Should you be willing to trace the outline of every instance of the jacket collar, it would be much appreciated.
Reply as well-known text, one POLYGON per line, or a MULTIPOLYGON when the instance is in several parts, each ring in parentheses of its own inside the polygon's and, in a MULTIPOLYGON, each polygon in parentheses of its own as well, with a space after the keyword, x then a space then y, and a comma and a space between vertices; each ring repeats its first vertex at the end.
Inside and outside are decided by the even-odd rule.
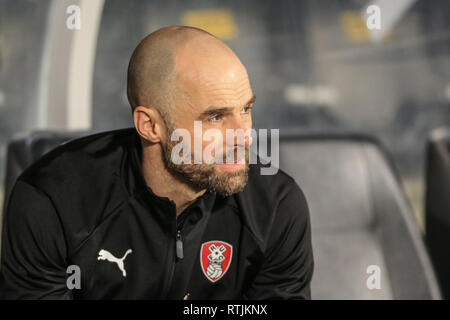
MULTIPOLYGON (((166 197, 161 197, 157 195, 148 187, 142 172, 142 147, 139 135, 134 127, 129 129, 130 136, 126 139, 129 143, 126 144, 121 169, 121 177, 124 183, 128 196, 142 199, 149 206, 153 208, 157 212, 164 212, 165 218, 173 221, 176 216, 176 207, 173 201, 166 197)), ((197 206, 201 210, 194 210, 201 213, 197 218, 200 219, 205 213, 209 213, 212 209, 217 196, 215 192, 207 190, 204 194, 196 199, 186 210, 190 211, 197 206)))

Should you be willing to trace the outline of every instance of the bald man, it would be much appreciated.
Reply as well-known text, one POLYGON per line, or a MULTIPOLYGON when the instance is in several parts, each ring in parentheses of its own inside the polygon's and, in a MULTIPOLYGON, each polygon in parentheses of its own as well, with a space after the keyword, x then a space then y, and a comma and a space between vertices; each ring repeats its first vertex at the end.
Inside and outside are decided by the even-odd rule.
POLYGON ((272 175, 261 175, 261 164, 249 162, 250 130, 252 126, 251 110, 255 99, 246 69, 231 49, 211 34, 196 28, 174 26, 157 30, 145 38, 134 51, 128 69, 128 95, 135 127, 100 133, 74 140, 56 148, 31 166, 18 178, 9 200, 4 223, 0 293, 2 298, 47 299, 309 299, 313 264, 308 206, 302 191, 292 178, 281 170, 272 175), (225 140, 227 129, 246 133, 225 140))

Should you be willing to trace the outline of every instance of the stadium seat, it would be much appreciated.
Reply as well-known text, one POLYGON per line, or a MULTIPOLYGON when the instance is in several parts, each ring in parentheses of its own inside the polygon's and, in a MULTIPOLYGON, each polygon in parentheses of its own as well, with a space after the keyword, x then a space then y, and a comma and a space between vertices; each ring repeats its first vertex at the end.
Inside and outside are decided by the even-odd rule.
POLYGON ((426 241, 430 254, 441 288, 442 294, 445 299, 450 299, 450 251, 449 247, 450 241, 450 127, 444 127, 432 131, 428 140, 426 151, 426 199, 425 203, 426 241))
POLYGON ((312 282, 312 299, 440 299, 440 291, 423 240, 387 154, 378 142, 364 135, 328 134, 304 134, 298 133, 280 137, 280 167, 292 176, 303 189, 310 208, 313 246, 316 267, 312 282), (375 274, 373 270, 379 270, 380 289, 373 288, 371 276, 375 274), (368 278, 370 283, 367 287, 368 278))

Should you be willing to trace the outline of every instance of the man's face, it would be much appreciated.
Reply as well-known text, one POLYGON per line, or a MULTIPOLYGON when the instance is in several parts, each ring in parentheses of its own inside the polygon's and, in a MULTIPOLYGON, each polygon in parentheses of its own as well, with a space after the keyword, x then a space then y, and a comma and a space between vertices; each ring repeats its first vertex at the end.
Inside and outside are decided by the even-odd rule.
POLYGON ((176 96, 176 110, 171 117, 174 126, 167 128, 167 138, 163 145, 163 154, 166 165, 169 169, 182 175, 197 188, 210 190, 226 196, 241 191, 245 186, 248 178, 249 146, 251 142, 249 136, 243 137, 232 136, 232 139, 227 139, 227 129, 236 130, 240 129, 249 134, 252 126, 251 109, 254 99, 247 73, 245 69, 236 57, 218 56, 213 60, 196 56, 189 57, 189 53, 180 60, 177 67, 178 72, 177 79, 179 87, 176 96), (180 142, 169 139, 174 129, 185 129, 190 133, 192 150, 191 155, 191 164, 174 164, 172 157, 172 149, 180 142), (206 164, 204 158, 201 163, 194 163, 194 153, 200 149, 194 150, 194 139, 202 142, 201 149, 202 155, 206 148, 215 159, 221 159, 223 164, 218 163, 206 164), (214 129, 216 133, 221 133, 222 141, 213 137, 207 141, 203 140, 204 133, 210 129, 214 129), (194 130, 194 121, 201 124, 201 129, 194 130), (230 159, 235 160, 230 163, 230 159))

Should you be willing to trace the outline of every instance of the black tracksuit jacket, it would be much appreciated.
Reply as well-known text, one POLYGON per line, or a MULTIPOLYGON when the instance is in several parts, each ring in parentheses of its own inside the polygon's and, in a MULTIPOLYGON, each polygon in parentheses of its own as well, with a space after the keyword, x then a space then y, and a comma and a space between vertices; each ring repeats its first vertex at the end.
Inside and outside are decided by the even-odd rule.
POLYGON ((177 217, 175 203, 167 198, 157 196, 146 184, 141 167, 141 144, 135 127, 96 134, 73 140, 54 149, 24 171, 17 180, 8 202, 3 225, 0 279, 0 298, 9 299, 182 299, 187 296, 191 299, 310 299, 310 283, 313 273, 313 260, 308 206, 303 193, 294 180, 280 169, 275 175, 260 175, 261 164, 250 164, 248 183, 243 191, 227 197, 207 191, 177 217), (71 265, 78 266, 81 288, 69 288, 67 281, 74 273, 71 265))

